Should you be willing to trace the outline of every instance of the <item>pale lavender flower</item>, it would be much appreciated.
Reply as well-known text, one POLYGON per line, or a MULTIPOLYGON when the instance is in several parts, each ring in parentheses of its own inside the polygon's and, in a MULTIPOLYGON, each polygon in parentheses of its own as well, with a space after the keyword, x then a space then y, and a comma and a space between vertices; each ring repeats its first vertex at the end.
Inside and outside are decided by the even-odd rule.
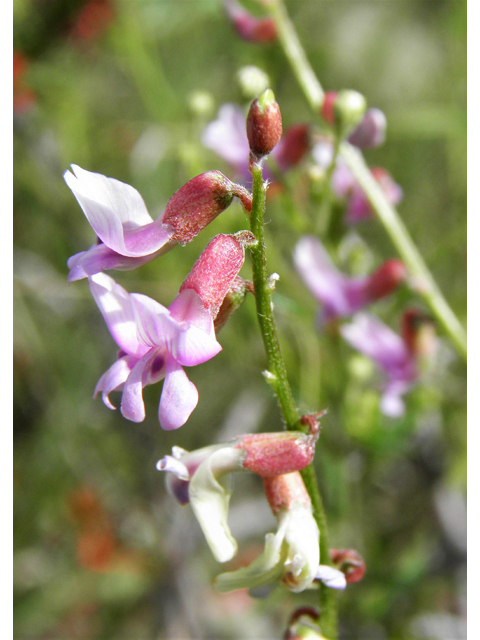
POLYGON ((406 271, 402 262, 394 259, 385 262, 371 276, 357 277, 350 277, 342 273, 335 267, 320 240, 312 236, 305 236, 300 239, 295 248, 293 256, 294 265, 305 283, 317 300, 321 303, 322 309, 320 323, 328 322, 338 317, 350 315, 374 301, 392 292, 406 277, 406 271))
POLYGON ((414 384, 418 377, 419 373, 415 357, 404 339, 374 316, 359 312, 353 319, 351 323, 342 325, 340 329, 341 334, 353 347, 372 360, 383 370, 387 378, 382 394, 380 409, 386 415, 392 417, 401 417, 405 411, 405 406, 402 397, 414 384))
POLYGON ((169 309, 142 294, 129 294, 108 275, 100 273, 89 278, 91 291, 113 337, 120 348, 118 359, 98 381, 94 395, 101 391, 106 407, 114 409, 108 395, 115 390, 122 390, 121 411, 124 417, 138 423, 145 419, 145 408, 143 400, 143 387, 165 379, 158 414, 162 428, 169 430, 178 428, 185 423, 198 402, 198 391, 183 370, 183 366, 193 366, 211 359, 221 350, 220 344, 216 341, 211 313, 204 307, 198 294, 192 289, 186 289, 179 294, 169 309))

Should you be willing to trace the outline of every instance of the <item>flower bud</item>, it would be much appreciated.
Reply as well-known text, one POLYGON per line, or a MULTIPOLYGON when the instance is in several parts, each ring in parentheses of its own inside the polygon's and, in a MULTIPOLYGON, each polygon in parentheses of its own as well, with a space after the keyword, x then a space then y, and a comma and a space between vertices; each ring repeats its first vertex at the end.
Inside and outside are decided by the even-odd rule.
POLYGON ((361 149, 376 147, 382 145, 385 139, 386 127, 387 123, 385 115, 380 109, 375 108, 371 108, 366 111, 365 115, 360 123, 351 134, 348 139, 350 143, 361 149))
POLYGON ((241 91, 246 100, 251 100, 256 96, 260 94, 270 86, 270 81, 268 75, 261 69, 252 65, 251 65, 240 68, 236 76, 241 91))
POLYGON ((248 292, 254 293, 253 284, 252 282, 243 280, 243 279, 237 276, 233 282, 221 305, 217 314, 214 320, 215 333, 218 333, 237 309, 242 305, 248 292))
POLYGON ((298 123, 288 128, 275 149, 274 156, 275 160, 282 171, 286 171, 291 167, 299 163, 307 153, 310 147, 310 129, 308 125, 303 123, 298 123))
POLYGON ((327 92, 324 97, 324 101, 321 108, 321 114, 329 124, 333 126, 340 138, 346 138, 358 125, 364 116, 366 108, 366 103, 365 99, 360 93, 350 90, 344 90, 337 93, 333 92, 327 92))
POLYGON ((365 573, 366 567, 364 560, 356 550, 344 549, 331 549, 330 554, 332 562, 337 568, 345 574, 346 583, 355 583, 361 580, 365 573))
POLYGON ((253 16, 234 0, 224 0, 224 4, 227 14, 239 36, 245 40, 257 43, 267 43, 275 40, 277 35, 275 23, 271 18, 258 19, 253 16))
POLYGON ((427 358, 433 354, 436 344, 436 338, 435 325, 433 319, 422 311, 415 308, 411 308, 406 311, 402 318, 402 334, 410 353, 420 358, 427 358))
POLYGON ((306 606, 298 609, 291 616, 288 627, 284 635, 283 640, 326 640, 321 633, 317 623, 320 617, 319 612, 311 607, 306 606))
POLYGON ((273 92, 268 88, 260 97, 252 102, 247 118, 246 126, 248 139, 251 153, 256 158, 261 158, 269 154, 281 138, 282 130, 282 120, 279 106, 275 99, 273 92))
POLYGON ((242 463, 244 468, 249 470, 264 478, 268 478, 282 474, 289 474, 294 471, 302 470, 312 462, 314 456, 316 437, 304 434, 300 432, 287 431, 278 433, 253 434, 240 437, 236 447, 245 451, 245 457, 242 463))
POLYGON ((220 234, 212 239, 200 256, 180 288, 180 292, 186 289, 194 289, 202 301, 203 305, 210 313, 212 317, 216 316, 225 297, 233 283, 244 262, 244 247, 255 241, 253 234, 247 231, 232 235, 220 234))
POLYGON ((208 171, 193 178, 184 185, 170 198, 163 215, 162 222, 171 226, 174 230, 173 240, 183 245, 189 242, 213 220, 231 204, 234 196, 238 196, 247 210, 251 210, 251 196, 245 188, 232 182, 219 171, 208 171))
POLYGON ((402 261, 395 259, 391 259, 383 263, 370 277, 366 289, 366 296, 371 301, 377 300, 388 295, 398 287, 401 283, 406 281, 407 275, 407 271, 402 261))

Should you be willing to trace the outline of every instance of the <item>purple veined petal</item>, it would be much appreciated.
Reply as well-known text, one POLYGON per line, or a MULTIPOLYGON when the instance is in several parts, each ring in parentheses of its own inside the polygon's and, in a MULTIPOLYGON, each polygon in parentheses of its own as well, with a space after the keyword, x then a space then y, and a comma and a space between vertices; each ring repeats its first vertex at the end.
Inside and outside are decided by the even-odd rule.
POLYGON ((188 288, 180 292, 169 307, 170 314, 172 318, 181 323, 189 322, 193 324, 204 331, 212 337, 215 337, 214 324, 210 312, 204 307, 201 299, 197 292, 193 289, 188 288))
POLYGON ((120 358, 102 375, 97 384, 94 391, 94 398, 101 390, 103 403, 109 408, 115 410, 116 408, 111 402, 108 395, 113 391, 122 390, 124 382, 125 382, 137 361, 137 358, 130 356, 125 356, 120 358))
POLYGON ((246 133, 245 114, 242 108, 236 105, 227 103, 220 107, 218 114, 217 119, 206 126, 202 134, 202 141, 203 145, 212 150, 220 157, 233 167, 242 177, 250 177, 248 169, 248 162, 250 150, 246 133))
MULTIPOLYGON (((145 407, 143 399, 143 387, 153 381, 150 369, 161 354, 156 349, 150 349, 135 365, 124 384, 121 405, 121 412, 124 417, 134 422, 140 422, 144 420, 145 416, 145 407)), ((161 379, 163 372, 163 359, 162 361, 162 367, 159 368, 159 377, 156 379, 161 379)))
POLYGON ((321 580, 325 585, 331 588, 338 589, 345 589, 347 583, 346 582, 345 574, 342 572, 332 567, 325 565, 319 565, 318 569, 315 576, 315 579, 321 580))
POLYGON ((161 427, 166 430, 173 430, 183 426, 198 403, 198 392, 194 384, 189 380, 182 367, 178 364, 174 358, 167 358, 165 380, 162 392, 159 408, 159 419, 161 427))
POLYGON ((318 239, 312 236, 305 236, 298 242, 294 252, 293 258, 296 269, 312 293, 325 307, 325 319, 328 320, 337 315, 347 315, 353 312, 352 302, 359 304, 361 298, 362 280, 355 281, 347 278, 337 270, 331 261, 328 254, 318 239))
POLYGON ((108 328, 117 345, 125 352, 130 355, 142 357, 149 349, 138 340, 136 323, 131 299, 126 290, 115 282, 109 275, 99 273, 89 278, 90 290, 104 318, 108 328))
POLYGON ((171 227, 162 223, 160 219, 154 222, 148 212, 144 202, 138 191, 129 185, 97 173, 86 171, 72 164, 73 174, 69 171, 65 172, 64 179, 72 191, 96 234, 107 247, 124 256, 139 257, 156 252, 168 242, 175 232, 171 227))
POLYGON ((340 329, 342 336, 356 349, 374 361, 393 377, 414 377, 416 368, 412 357, 403 339, 386 325, 373 316, 363 313, 358 313, 350 324, 343 325, 340 329))
POLYGON ((148 262, 171 249, 176 243, 169 242, 156 252, 145 256, 137 257, 130 257, 122 255, 114 251, 102 243, 97 245, 92 246, 89 250, 81 252, 70 257, 67 263, 70 270, 68 281, 70 282, 82 279, 110 269, 123 270, 132 270, 148 262))

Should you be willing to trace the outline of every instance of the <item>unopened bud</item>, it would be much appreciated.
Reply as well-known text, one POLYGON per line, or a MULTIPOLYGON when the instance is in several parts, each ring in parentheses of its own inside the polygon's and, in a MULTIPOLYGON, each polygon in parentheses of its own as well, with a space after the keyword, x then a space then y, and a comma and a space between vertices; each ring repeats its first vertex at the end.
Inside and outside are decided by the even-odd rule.
POLYGON ((252 102, 247 118, 246 127, 249 144, 252 155, 256 158, 261 158, 269 154, 281 138, 282 130, 282 120, 279 106, 272 91, 268 88, 260 97, 252 102))
POLYGON ((242 94, 246 100, 251 100, 256 96, 257 96, 267 89, 270 85, 270 81, 268 75, 261 69, 253 65, 249 65, 239 69, 236 77, 242 94))
POLYGON ((380 146, 384 142, 387 122, 384 114, 380 109, 374 108, 369 108, 360 123, 351 134, 348 139, 350 143, 361 149, 380 146))
POLYGON ((277 35, 275 23, 273 19, 269 18, 260 19, 253 16, 234 0, 224 0, 224 4, 227 14, 239 36, 245 40, 256 43, 267 43, 275 40, 277 35))
POLYGON ((422 359, 430 357, 436 348, 436 336, 435 325, 433 319, 422 311, 415 308, 411 308, 406 311, 402 318, 402 335, 411 353, 422 359))
POLYGON ((365 99, 360 93, 350 90, 344 90, 337 93, 333 92, 327 92, 324 97, 324 101, 321 108, 321 114, 329 124, 333 126, 340 138, 346 138, 358 125, 364 116, 366 108, 366 103, 365 99))
POLYGON ((274 515, 281 510, 289 510, 295 505, 299 505, 307 508, 311 505, 311 501, 299 471, 296 471, 286 474, 263 478, 265 494, 274 515))
POLYGON ((224 299, 214 320, 214 326, 216 335, 220 331, 229 319, 240 307, 243 303, 248 292, 254 293, 253 283, 245 280, 237 276, 231 286, 224 299))
POLYGON ((310 129, 307 124, 299 123, 288 128, 275 149, 274 158, 281 170, 285 171, 299 163, 304 158, 310 147, 310 129))
POLYGON ((381 265, 371 276, 368 281, 366 293, 369 300, 374 301, 388 295, 398 287, 401 283, 406 281, 407 277, 407 271, 403 262, 397 259, 390 259, 381 265))
POLYGON ((365 574, 366 568, 365 562, 358 552, 356 550, 348 549, 331 549, 330 554, 332 562, 335 566, 337 568, 345 574, 346 583, 355 583, 361 580, 365 574))
POLYGON ((190 180, 173 195, 168 202, 162 218, 162 222, 171 226, 175 232, 172 240, 184 245, 189 242, 213 220, 231 204, 234 196, 239 197, 247 210, 251 210, 251 195, 245 188, 232 182, 219 171, 208 171, 190 180))
POLYGON ((203 91, 193 91, 188 97, 188 105, 190 109, 193 114, 202 117, 209 116, 213 112, 214 106, 214 101, 213 96, 209 92, 203 91))
POLYGON ((241 234, 231 235, 221 234, 214 237, 197 260, 192 269, 180 288, 180 293, 185 289, 194 289, 200 297, 205 308, 215 317, 225 297, 233 283, 244 262, 244 247, 247 242, 255 240, 254 236, 249 232, 241 232, 241 234))
POLYGON ((245 451, 245 458, 243 462, 243 467, 263 477, 277 476, 281 474, 289 474, 294 471, 302 470, 312 462, 314 456, 316 437, 299 432, 287 431, 276 433, 256 434, 241 436, 236 447, 245 451))

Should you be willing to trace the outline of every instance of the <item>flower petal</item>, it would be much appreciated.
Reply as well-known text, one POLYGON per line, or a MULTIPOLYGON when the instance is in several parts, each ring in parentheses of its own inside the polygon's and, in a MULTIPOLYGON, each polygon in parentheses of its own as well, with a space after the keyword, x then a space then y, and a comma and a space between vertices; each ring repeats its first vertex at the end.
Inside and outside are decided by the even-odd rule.
POLYGON ((198 402, 198 392, 194 384, 189 380, 182 367, 178 364, 174 358, 171 357, 166 359, 166 370, 165 379, 159 407, 159 421, 163 429, 168 430, 176 429, 182 426, 188 419, 198 402))
POLYGON ((72 164, 73 174, 69 171, 65 172, 64 179, 72 191, 96 234, 105 245, 119 254, 132 257, 137 257, 157 252, 173 235, 173 229, 168 225, 164 225, 161 220, 153 221, 147 210, 144 202, 138 191, 129 185, 97 173, 86 171, 72 164))
POLYGON ((164 252, 173 245, 167 245, 156 253, 141 257, 132 257, 124 256, 114 251, 102 243, 97 245, 92 246, 89 250, 78 253, 69 258, 67 264, 70 270, 68 281, 70 282, 82 279, 110 269, 125 270, 130 270, 139 267, 164 252))
POLYGON ((148 347, 138 341, 137 330, 132 303, 129 295, 125 289, 119 285, 109 276, 101 272, 89 278, 91 292, 104 318, 110 333, 120 348, 128 354, 141 357, 148 351, 148 347))
POLYGON ((137 361, 135 357, 129 356, 125 356, 118 359, 100 378, 95 388, 94 397, 96 397, 99 391, 102 391, 102 399, 106 406, 111 409, 117 409, 110 401, 108 396, 112 391, 119 390, 123 387, 123 385, 137 361))
POLYGON ((151 349, 139 360, 133 368, 124 385, 121 404, 121 412, 124 417, 135 422, 140 422, 144 420, 145 416, 145 408, 143 398, 143 387, 151 381, 145 382, 145 379, 149 377, 149 368, 153 363, 159 354, 157 350, 151 349))
POLYGON ((212 318, 210 312, 204 307, 201 299, 197 292, 191 288, 186 288, 177 295, 175 299, 169 307, 170 315, 177 321, 181 323, 190 322, 207 333, 212 337, 215 337, 215 333, 212 318))
POLYGON ((201 527, 210 548, 217 561, 222 562, 228 561, 236 554, 238 546, 232 535, 227 521, 228 509, 231 493, 231 475, 216 478, 213 469, 216 465, 216 457, 219 468, 228 472, 230 459, 233 455, 234 463, 238 461, 238 452, 232 448, 226 449, 222 447, 211 455, 203 462, 199 466, 193 475, 189 487, 189 496, 192 509, 201 527), (228 458, 226 466, 224 462, 224 457, 228 458))
POLYGON ((225 104, 219 108, 217 120, 209 123, 205 128, 202 134, 202 143, 213 151, 230 165, 243 177, 249 178, 248 164, 249 152, 249 147, 245 124, 245 114, 240 106, 232 104, 225 104))
POLYGON ((284 541, 285 527, 278 530, 276 534, 270 533, 266 535, 264 549, 261 555, 256 558, 249 566, 241 568, 235 571, 221 574, 215 579, 214 584, 215 588, 221 592, 226 592, 244 588, 252 588, 262 586, 277 581, 283 574, 284 566, 288 553, 288 546, 284 541))
POLYGON ((315 577, 316 579, 320 580, 328 587, 336 589, 345 589, 347 584, 345 574, 337 569, 326 565, 319 565, 315 577))

